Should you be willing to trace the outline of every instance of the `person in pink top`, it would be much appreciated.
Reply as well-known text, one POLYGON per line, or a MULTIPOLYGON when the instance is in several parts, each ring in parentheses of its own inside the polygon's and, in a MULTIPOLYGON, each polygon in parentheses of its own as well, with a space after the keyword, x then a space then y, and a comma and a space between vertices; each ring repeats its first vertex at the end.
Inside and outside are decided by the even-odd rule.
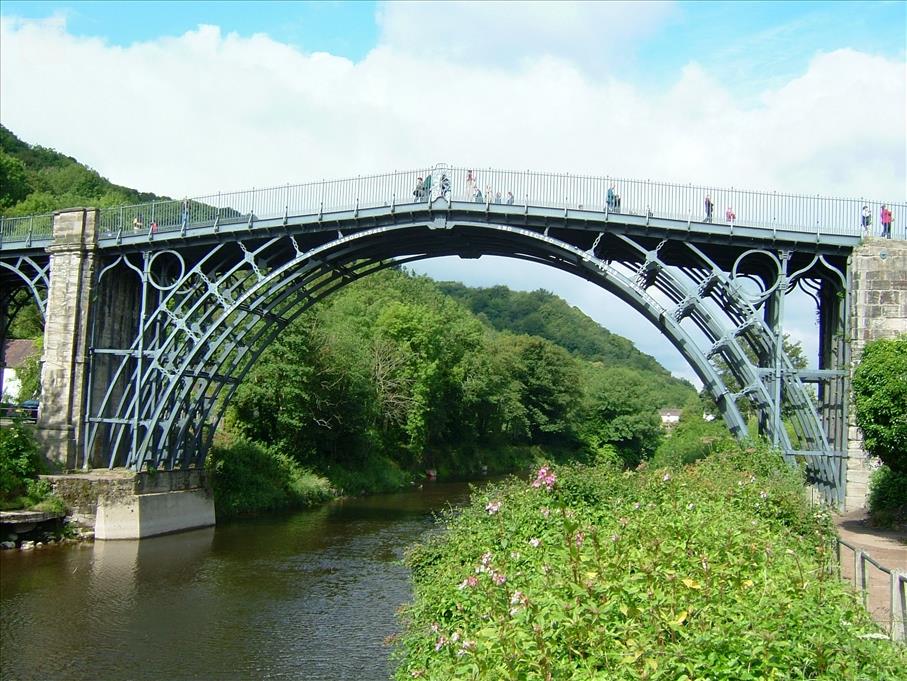
POLYGON ((729 224, 730 223, 734 222, 736 220, 736 216, 734 212, 731 207, 728 207, 726 211, 726 220, 729 224))
POLYGON ((885 238, 891 239, 891 224, 893 220, 891 211, 886 204, 882 204, 880 211, 880 222, 882 227, 881 236, 885 238))

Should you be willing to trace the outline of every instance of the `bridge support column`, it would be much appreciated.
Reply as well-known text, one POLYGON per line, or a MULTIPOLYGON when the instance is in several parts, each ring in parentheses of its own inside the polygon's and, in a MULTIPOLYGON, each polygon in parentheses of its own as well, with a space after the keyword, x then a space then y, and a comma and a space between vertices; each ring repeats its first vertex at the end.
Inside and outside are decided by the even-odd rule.
POLYGON ((55 213, 53 226, 54 242, 49 248, 52 274, 48 294, 44 339, 43 367, 41 377, 41 404, 38 423, 38 431, 50 463, 58 468, 72 469, 80 465, 83 441, 85 390, 88 373, 88 342, 96 250, 97 209, 74 209, 55 213))
MULTIPOLYGON (((850 262, 851 279, 851 322, 850 326, 851 374, 858 364, 867 343, 880 339, 891 338, 907 332, 907 242, 876 239, 870 239, 853 252, 850 262)), ((863 449, 862 434, 856 424, 855 408, 850 407, 848 414, 848 459, 846 479, 845 511, 865 507, 867 499, 869 477, 871 472, 871 460, 863 449)), ((853 405, 852 394, 848 394, 849 402, 853 405)))

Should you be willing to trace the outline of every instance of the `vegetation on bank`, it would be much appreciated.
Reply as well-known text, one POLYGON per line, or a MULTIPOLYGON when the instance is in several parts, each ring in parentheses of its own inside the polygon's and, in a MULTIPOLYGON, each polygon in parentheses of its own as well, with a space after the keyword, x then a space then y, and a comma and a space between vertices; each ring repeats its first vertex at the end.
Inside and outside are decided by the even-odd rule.
POLYGON ((65 512, 65 505, 61 499, 53 495, 50 484, 46 481, 39 479, 39 474, 44 472, 39 452, 39 446, 32 429, 18 419, 14 419, 12 423, 0 429, 0 510, 28 509, 51 512, 65 512))
POLYGON ((897 338, 881 340, 867 344, 854 374, 853 389, 857 423, 863 434, 865 450, 872 456, 878 457, 883 464, 873 475, 870 481, 869 508, 872 519, 879 525, 890 525, 907 521, 907 334, 897 338))
POLYGON ((899 679, 907 665, 905 651, 883 640, 858 598, 837 577, 829 516, 804 501, 802 477, 763 445, 731 445, 691 465, 660 468, 650 465, 632 473, 610 464, 542 468, 532 483, 518 480, 483 490, 464 511, 446 515, 447 531, 408 552, 416 598, 402 613, 404 630, 397 644, 397 679, 763 679, 899 679))
MULTIPOLYGON (((605 447, 631 466, 655 452, 662 437, 658 408, 664 404, 663 377, 657 372, 587 360, 542 337, 495 330, 447 294, 429 278, 389 269, 348 285, 309 310, 282 332, 262 356, 232 400, 229 429, 271 450, 284 453, 301 465, 327 478, 333 487, 347 494, 395 489, 433 468, 441 478, 461 478, 482 473, 521 470, 542 459, 589 459, 605 447)), ((677 385, 677 407, 696 394, 686 383, 670 379, 677 385)), ((547 309, 571 308, 548 293, 547 309)))

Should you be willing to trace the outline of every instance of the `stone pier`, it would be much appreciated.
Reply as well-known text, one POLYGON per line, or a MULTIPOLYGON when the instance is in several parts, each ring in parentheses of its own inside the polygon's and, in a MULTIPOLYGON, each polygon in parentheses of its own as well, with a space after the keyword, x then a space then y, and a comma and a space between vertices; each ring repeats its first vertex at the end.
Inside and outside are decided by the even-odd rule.
POLYGON ((100 540, 137 539, 215 525, 215 513, 213 499, 205 471, 196 469, 137 473, 126 469, 101 469, 82 473, 47 476, 55 491, 71 508, 73 520, 82 526, 94 530, 95 538, 100 540))
POLYGON ((44 451, 51 466, 57 469, 72 469, 80 465, 84 423, 84 403, 88 374, 88 347, 96 248, 97 209, 78 208, 56 213, 53 222, 54 242, 49 248, 52 274, 48 293, 41 384, 42 401, 38 421, 38 432, 44 446, 44 451))
MULTIPOLYGON (((859 362, 866 344, 872 341, 896 337, 907 332, 907 241, 871 238, 853 252, 850 263, 851 285, 850 343, 851 359, 851 376, 859 362)), ((862 434, 857 426, 852 396, 849 394, 848 441, 845 506, 846 511, 866 507, 869 477, 872 469, 872 462, 863 449, 862 434)))

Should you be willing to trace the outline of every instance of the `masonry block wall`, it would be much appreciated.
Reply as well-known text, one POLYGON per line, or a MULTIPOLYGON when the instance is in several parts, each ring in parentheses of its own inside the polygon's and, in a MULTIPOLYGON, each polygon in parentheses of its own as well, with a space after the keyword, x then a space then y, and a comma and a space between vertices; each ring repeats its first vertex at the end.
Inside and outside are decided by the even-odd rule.
POLYGON ((97 210, 81 208, 57 212, 54 217, 54 244, 48 248, 51 260, 51 275, 48 293, 41 384, 42 403, 39 416, 38 432, 50 463, 58 468, 71 469, 77 467, 83 432, 84 400, 88 366, 88 339, 96 250, 97 210))
MULTIPOLYGON (((854 251, 851 257, 851 302, 850 325, 851 373, 858 364, 867 343, 876 340, 895 337, 907 332, 907 242, 878 239, 869 239, 854 251)), ((845 511, 866 506, 869 476, 872 469, 870 459, 863 449, 862 434, 856 424, 855 410, 851 407, 848 419, 848 453, 846 483, 845 511)))

